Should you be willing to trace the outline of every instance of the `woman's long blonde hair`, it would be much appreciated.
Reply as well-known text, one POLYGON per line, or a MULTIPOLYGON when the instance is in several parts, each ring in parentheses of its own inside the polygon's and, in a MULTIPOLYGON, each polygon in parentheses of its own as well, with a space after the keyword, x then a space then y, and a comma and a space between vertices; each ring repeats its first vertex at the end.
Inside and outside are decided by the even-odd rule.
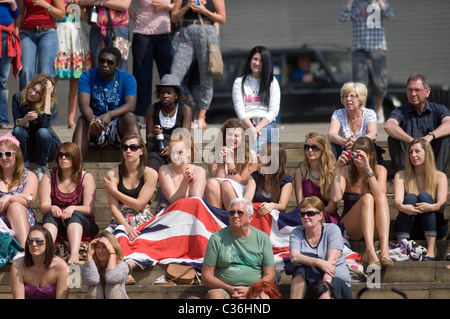
MULTIPOLYGON (((23 174, 25 169, 23 157, 20 147, 15 145, 14 143, 8 140, 1 140, 0 145, 5 145, 10 149, 8 150, 14 151, 15 159, 15 167, 13 175, 13 179, 8 185, 8 190, 12 189, 12 188, 17 186, 21 183, 23 176, 23 174)), ((5 182, 6 181, 3 170, 0 166, 0 179, 5 182)))
MULTIPOLYGON (((123 256, 122 248, 113 234, 107 231, 103 231, 96 236, 96 238, 101 238, 103 237, 108 239, 112 245, 115 251, 116 255, 116 260, 117 264, 121 262, 122 261, 124 257, 123 256)), ((99 269, 100 267, 100 262, 97 257, 94 253, 93 259, 96 264, 99 269)))
POLYGON ((413 145, 417 144, 421 145, 425 152, 425 159, 424 163, 425 169, 425 184, 424 191, 431 195, 433 199, 435 199, 436 193, 436 171, 434 154, 431 146, 429 142, 422 138, 418 138, 420 139, 415 139, 408 144, 405 163, 405 189, 407 193, 419 194, 417 182, 417 176, 415 168, 411 162, 410 157, 410 150, 413 145))
POLYGON ((36 111, 39 115, 39 113, 43 112, 45 103, 46 96, 47 96, 46 92, 47 88, 46 82, 49 81, 52 83, 54 88, 51 94, 51 107, 52 109, 56 100, 56 93, 55 84, 53 78, 47 74, 38 74, 28 83, 26 87, 21 93, 21 105, 28 105, 31 110, 36 111), (42 96, 41 100, 37 103, 33 103, 28 100, 28 93, 29 89, 38 84, 40 84, 42 88, 41 96, 42 96))
MULTIPOLYGON (((332 182, 334 169, 336 160, 333 154, 331 149, 331 145, 328 138, 323 134, 315 132, 309 132, 305 137, 305 141, 308 139, 313 139, 322 152, 320 160, 320 168, 321 176, 319 184, 321 194, 323 198, 328 200, 330 197, 331 186, 332 182)), ((302 172, 308 172, 311 167, 310 163, 306 155, 301 167, 302 172)))

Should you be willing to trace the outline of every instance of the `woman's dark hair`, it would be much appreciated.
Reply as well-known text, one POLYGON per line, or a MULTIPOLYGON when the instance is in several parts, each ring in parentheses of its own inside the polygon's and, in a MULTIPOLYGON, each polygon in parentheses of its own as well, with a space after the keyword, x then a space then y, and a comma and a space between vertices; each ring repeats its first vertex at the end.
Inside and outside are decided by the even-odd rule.
POLYGON ((304 299, 319 299, 321 295, 322 295, 328 291, 331 299, 336 299, 336 295, 333 287, 331 283, 327 281, 323 280, 319 281, 312 282, 308 284, 304 299))
POLYGON ((81 152, 77 144, 73 142, 65 142, 60 144, 56 150, 55 155, 55 160, 56 166, 58 170, 58 177, 61 181, 63 179, 62 172, 60 166, 58 154, 62 149, 66 150, 70 154, 72 161, 72 169, 71 180, 76 183, 78 180, 79 176, 82 172, 82 165, 83 161, 81 152))
POLYGON ((252 74, 251 67, 251 61, 253 57, 256 53, 260 53, 262 61, 262 71, 259 88, 258 96, 262 104, 268 107, 270 102, 270 87, 273 80, 273 63, 272 56, 270 52, 266 47, 262 46, 255 46, 250 52, 247 58, 246 67, 241 86, 242 94, 244 94, 244 83, 248 76, 252 74))
MULTIPOLYGON (((28 234, 27 239, 29 235, 29 234, 34 231, 39 231, 43 233, 45 241, 46 248, 45 251, 45 258, 44 263, 45 269, 48 269, 52 262, 54 257, 54 248, 53 239, 51 233, 47 229, 40 225, 35 225, 30 228, 28 234)), ((34 265, 32 258, 32 256, 29 250, 29 245, 27 244, 26 243, 24 248, 25 250, 24 262, 26 267, 30 267, 34 265)))

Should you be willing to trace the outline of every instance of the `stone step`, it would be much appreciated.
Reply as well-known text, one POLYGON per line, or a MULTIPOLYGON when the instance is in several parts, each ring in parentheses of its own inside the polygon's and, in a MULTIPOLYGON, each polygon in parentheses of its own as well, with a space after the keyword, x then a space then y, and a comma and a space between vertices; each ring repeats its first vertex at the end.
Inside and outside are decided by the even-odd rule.
MULTIPOLYGON (((395 263, 392 267, 386 267, 378 274, 372 273, 367 283, 352 283, 353 296, 356 297, 358 293, 368 285, 370 289, 362 295, 362 299, 393 299, 402 298, 402 296, 392 291, 393 288, 403 291, 409 299, 450 299, 450 272, 448 262, 416 262, 408 261, 395 263)), ((157 278, 165 273, 165 265, 157 265, 143 270, 137 269, 132 273, 138 284, 131 286, 127 286, 127 293, 131 299, 170 299, 205 298, 208 288, 202 285, 191 285, 168 286, 152 285, 157 278)), ((0 269, 0 299, 11 299, 10 280, 10 264, 0 269)), ((289 294, 291 277, 286 275, 282 271, 279 287, 283 299, 289 298, 289 294)), ((69 299, 82 299, 86 291, 86 287, 82 285, 70 289, 69 299)), ((78 278, 71 283, 80 282, 78 278)))

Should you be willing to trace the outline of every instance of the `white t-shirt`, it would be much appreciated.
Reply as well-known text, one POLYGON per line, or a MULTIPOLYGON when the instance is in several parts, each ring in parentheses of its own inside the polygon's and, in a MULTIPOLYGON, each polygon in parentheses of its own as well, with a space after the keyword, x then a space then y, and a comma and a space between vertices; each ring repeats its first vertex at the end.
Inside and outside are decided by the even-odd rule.
POLYGON ((235 79, 232 90, 232 96, 235 110, 238 118, 241 120, 245 119, 243 118, 264 117, 268 119, 270 123, 274 121, 278 115, 280 107, 280 88, 278 82, 275 77, 274 77, 270 87, 270 101, 269 106, 266 106, 261 103, 258 96, 260 80, 256 79, 249 75, 244 84, 244 95, 242 94, 241 85, 243 76, 235 79))

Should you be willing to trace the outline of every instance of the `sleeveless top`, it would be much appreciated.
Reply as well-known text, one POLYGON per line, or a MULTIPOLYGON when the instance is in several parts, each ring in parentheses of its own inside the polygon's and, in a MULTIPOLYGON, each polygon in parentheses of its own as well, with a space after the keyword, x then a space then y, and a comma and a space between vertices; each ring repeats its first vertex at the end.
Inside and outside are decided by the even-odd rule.
MULTIPOLYGON (((193 11, 190 9, 189 8, 185 14, 184 13, 183 19, 192 20, 199 20, 198 13, 193 11)), ((212 0, 208 0, 204 6, 209 10, 209 11, 214 12, 216 11, 212 0)), ((182 7, 183 7, 191 0, 182 0, 182 7)), ((213 21, 207 17, 203 15, 202 14, 202 18, 203 20, 207 19, 208 20, 213 24, 213 21)))
MULTIPOLYGON (((145 183, 144 175, 140 178, 139 183, 137 187, 133 189, 128 189, 123 185, 123 181, 122 176, 120 173, 119 176, 118 190, 122 193, 133 198, 137 199, 142 188, 145 183)), ((121 201, 120 204, 122 204, 121 201)))
POLYGON ((81 205, 83 201, 83 189, 82 172, 78 177, 77 183, 74 191, 70 193, 65 193, 60 191, 58 187, 57 178, 57 167, 54 167, 51 172, 51 198, 52 204, 57 206, 63 210, 69 206, 74 205, 81 205))
MULTIPOLYGON (((270 202, 271 200, 271 193, 267 193, 263 189, 261 193, 258 193, 256 190, 252 201, 252 202, 256 203, 263 202, 270 202)), ((289 175, 284 175, 280 181, 280 182, 279 186, 281 190, 285 185, 289 183, 293 183, 293 178, 289 175)), ((256 184, 258 190, 258 186, 260 179, 261 173, 257 171, 256 171, 251 174, 256 184)))
POLYGON ((25 283, 24 282, 25 295, 25 299, 56 299, 56 294, 57 284, 52 284, 41 287, 37 287, 31 284, 25 283))
POLYGON ((169 140, 172 133, 175 129, 180 128, 182 127, 183 117, 183 108, 184 104, 182 103, 178 103, 177 107, 175 123, 171 128, 165 128, 161 125, 160 116, 161 110, 163 106, 161 102, 158 102, 154 104, 154 125, 159 125, 162 127, 164 136, 169 136, 169 140))
MULTIPOLYGON (((19 185, 16 189, 10 192, 4 192, 0 191, 0 198, 4 196, 5 195, 14 195, 18 193, 23 193, 23 191, 26 185, 26 181, 28 174, 29 170, 25 167, 23 174, 22 180, 19 185)), ((26 207, 27 219, 29 227, 33 226, 36 224, 36 220, 35 215, 31 207, 26 207)), ((0 217, 7 225, 7 226, 11 228, 7 217, 7 213, 6 210, 2 212, 0 212, 0 217)))

